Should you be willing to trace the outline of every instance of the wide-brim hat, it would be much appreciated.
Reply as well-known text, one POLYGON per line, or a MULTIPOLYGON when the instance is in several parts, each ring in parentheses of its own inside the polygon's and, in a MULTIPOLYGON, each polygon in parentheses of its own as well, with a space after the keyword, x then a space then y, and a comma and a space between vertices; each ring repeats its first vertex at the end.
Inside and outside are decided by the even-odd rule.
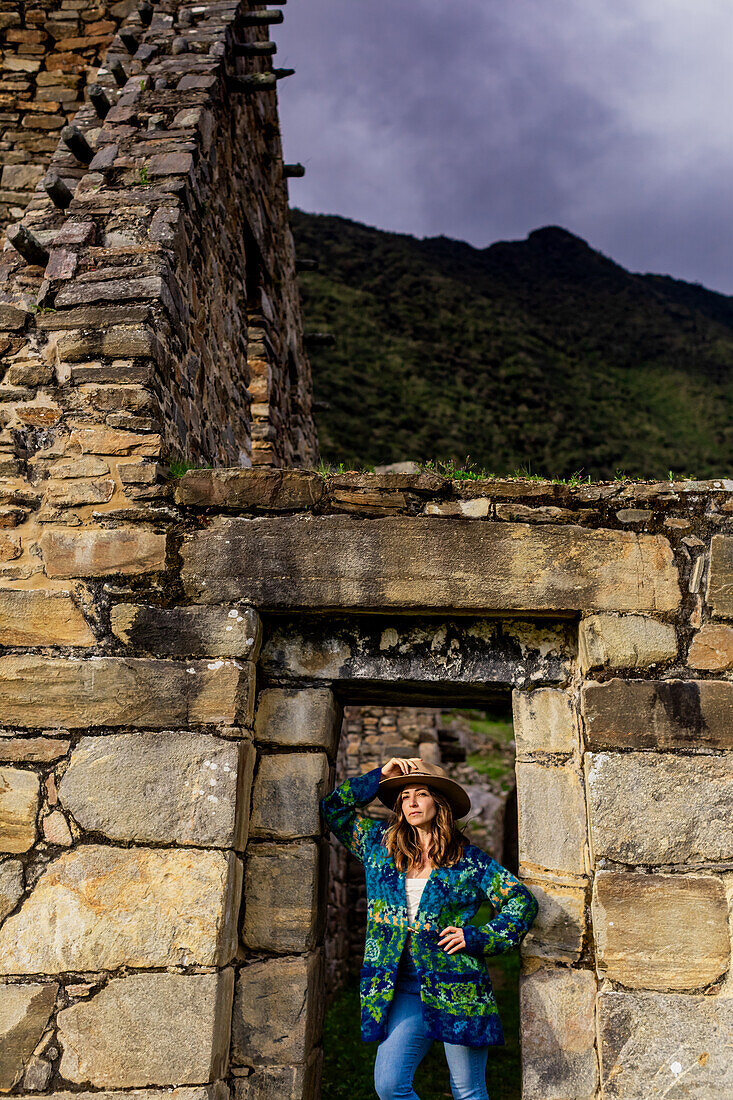
POLYGON ((404 786, 422 783, 430 788, 434 788, 446 797, 452 807, 454 818, 459 819, 465 816, 471 808, 470 797, 461 785, 449 776, 439 765, 421 760, 419 768, 415 768, 407 773, 383 779, 379 782, 377 796, 382 803, 390 809, 394 809, 398 793, 404 786))

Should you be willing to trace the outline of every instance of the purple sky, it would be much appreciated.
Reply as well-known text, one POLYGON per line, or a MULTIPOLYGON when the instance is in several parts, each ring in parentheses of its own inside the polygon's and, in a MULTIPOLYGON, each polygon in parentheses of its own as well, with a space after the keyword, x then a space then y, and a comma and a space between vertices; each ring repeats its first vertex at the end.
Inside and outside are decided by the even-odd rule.
POLYGON ((297 68, 297 75, 281 82, 279 94, 286 160, 305 163, 307 176, 290 182, 291 204, 309 211, 339 214, 378 227, 424 236, 444 234, 483 247, 499 239, 521 239, 538 226, 559 223, 631 270, 663 272, 733 294, 733 13, 729 0, 450 0, 288 0, 284 25, 271 28, 279 47, 275 64, 297 68))

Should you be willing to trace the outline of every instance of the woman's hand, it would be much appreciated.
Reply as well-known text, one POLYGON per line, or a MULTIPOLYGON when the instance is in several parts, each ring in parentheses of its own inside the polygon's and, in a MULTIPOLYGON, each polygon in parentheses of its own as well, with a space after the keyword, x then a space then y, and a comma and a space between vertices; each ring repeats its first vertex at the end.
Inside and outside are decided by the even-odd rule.
POLYGON ((386 762, 381 769, 381 774, 383 778, 391 778, 403 774, 407 774, 411 771, 420 769, 422 762, 420 758, 397 758, 395 757, 386 762))
POLYGON ((448 954, 452 954, 466 947, 465 937, 462 929, 452 926, 448 926, 441 931, 438 945, 444 948, 448 954))

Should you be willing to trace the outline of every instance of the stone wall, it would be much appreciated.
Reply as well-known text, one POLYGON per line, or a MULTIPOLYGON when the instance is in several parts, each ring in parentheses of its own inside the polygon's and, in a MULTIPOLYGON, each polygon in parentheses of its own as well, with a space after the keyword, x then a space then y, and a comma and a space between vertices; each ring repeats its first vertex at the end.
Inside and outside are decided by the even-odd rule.
POLYGON ((520 875, 540 901, 540 915, 521 948, 523 1100, 627 1100, 684 1082, 689 1095, 714 1100, 730 1094, 732 793, 733 607, 733 485, 720 483, 618 484, 563 488, 563 505, 577 522, 549 522, 541 496, 559 491, 551 484, 492 481, 473 488, 485 518, 444 515, 466 498, 464 482, 357 482, 349 492, 369 494, 358 534, 358 553, 371 555, 372 613, 361 614, 363 574, 355 571, 354 517, 334 509, 335 486, 309 474, 250 471, 186 474, 168 508, 140 518, 127 572, 109 564, 100 532, 84 524, 69 530, 64 587, 41 606, 36 590, 5 589, 0 684, 0 875, 1 1087, 36 1092, 183 1088, 221 1097, 227 1081, 241 1100, 319 1096, 329 849, 317 802, 335 784, 341 700, 364 706, 375 690, 384 705, 462 705, 513 693, 517 757, 520 875), (404 495, 405 515, 370 517, 381 493, 404 495), (310 498, 331 515, 298 514, 304 484, 310 498), (312 562, 325 523, 332 553, 312 562), (459 577, 450 613, 442 604, 450 577, 459 577), (595 495, 596 526, 587 518, 588 494, 595 495))
POLYGON ((60 129, 72 119, 84 100, 87 87, 96 80, 102 58, 119 24, 136 6, 135 0, 85 2, 81 0, 6 0, 0 4, 0 43, 2 50, 0 65, 0 121, 3 125, 0 146, 0 228, 20 217, 36 186, 44 175, 57 144, 60 129))
POLYGON ((48 163, 73 194, 67 206, 56 206, 40 181, 18 225, 32 234, 42 251, 23 257, 6 242, 0 265, 0 347, 3 360, 1 470, 16 479, 6 489, 7 502, 31 511, 15 512, 16 520, 58 517, 69 523, 94 511, 112 512, 167 495, 160 475, 170 460, 231 465, 312 463, 318 455, 310 411, 310 372, 304 348, 274 87, 241 85, 256 77, 275 81, 270 58, 240 56, 242 49, 266 38, 267 28, 249 25, 246 7, 232 2, 190 6, 169 0, 157 4, 149 27, 143 27, 136 12, 125 21, 121 34, 134 33, 138 48, 132 56, 116 35, 96 76, 112 106, 101 119, 89 103, 77 110, 74 125, 81 131, 89 153, 58 143, 48 163), (128 77, 119 90, 110 70, 118 61, 128 77))

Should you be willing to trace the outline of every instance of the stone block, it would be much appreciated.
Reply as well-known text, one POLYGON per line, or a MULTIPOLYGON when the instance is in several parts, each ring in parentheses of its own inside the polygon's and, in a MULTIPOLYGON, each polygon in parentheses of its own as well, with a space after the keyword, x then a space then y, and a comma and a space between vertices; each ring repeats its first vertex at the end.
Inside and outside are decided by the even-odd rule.
POLYGON ((57 982, 46 982, 14 985, 0 985, 0 1091, 8 1093, 20 1078, 50 1019, 54 1007, 58 986, 57 982))
POLYGON ((229 1092, 226 1082, 220 1080, 207 1085, 171 1087, 163 1089, 154 1089, 140 1088, 122 1092, 105 1090, 83 1091, 57 1091, 47 1094, 47 1100, 229 1100, 229 1092))
POLYGON ((319 753, 282 753, 260 756, 253 787, 250 836, 284 840, 312 836, 320 836, 322 832, 320 801, 329 791, 329 763, 326 754, 319 753))
POLYGON ((321 1035, 324 1000, 324 971, 322 950, 303 956, 276 958, 252 963, 242 968, 237 979, 232 1020, 231 1062, 235 1065, 280 1065, 306 1062, 321 1035))
POLYGON ((254 667, 251 662, 241 663, 231 660, 177 662, 150 658, 49 658, 32 655, 0 657, 0 724, 14 727, 75 729, 99 726, 128 726, 159 729, 204 724, 248 724, 252 720, 254 667))
POLYGON ((40 778, 36 772, 10 767, 0 767, 0 852, 17 853, 28 851, 35 844, 37 837, 36 816, 39 808, 40 788, 40 778))
POLYGON ((728 861, 733 860, 733 759, 732 754, 687 756, 670 753, 589 753, 585 756, 591 843, 594 856, 633 865, 649 865, 728 861))
POLYGON ((665 991, 701 990, 727 971, 730 961, 731 948, 728 927, 728 907, 723 880, 710 875, 686 875, 622 873, 601 870, 595 874, 592 907, 598 974, 629 987, 665 991))
POLYGON ((243 509, 247 508, 260 509, 271 511, 302 510, 319 503, 324 493, 325 481, 320 475, 312 471, 258 468, 260 469, 189 470, 181 478, 176 490, 176 501, 181 504, 221 508, 243 509))
POLYGON ((125 849, 96 844, 85 844, 63 852, 45 869, 19 911, 7 918, 0 930, 0 974, 48 974, 75 971, 113 970, 121 966, 152 967, 200 965, 213 966, 228 964, 236 949, 236 923, 241 891, 241 863, 233 853, 191 849, 125 849), (42 929, 53 930, 53 934, 38 935, 42 929))
POLYGON ((79 607, 69 592, 41 589, 27 590, 13 589, 0 589, 0 645, 9 646, 88 646, 96 644, 96 640, 79 607))
POLYGON ((581 888, 558 885, 550 882, 523 881, 539 903, 539 912, 528 933, 522 942, 521 951, 523 955, 567 962, 574 962, 580 957, 586 926, 586 902, 585 891, 581 888))
POLYGON ((247 820, 255 750, 251 743, 230 741, 206 734, 167 731, 158 733, 117 734, 83 737, 72 751, 69 766, 61 779, 58 792, 61 803, 83 829, 103 834, 113 840, 243 849, 246 842, 247 820))
POLYGON ((135 604, 118 604, 111 609, 111 626, 113 633, 125 643, 159 656, 229 656, 254 661, 258 658, 262 634, 261 620, 255 610, 247 607, 227 605, 222 607, 202 605, 169 609, 135 604))
POLYGON ((322 1075, 323 1049, 318 1048, 305 1065, 277 1066, 255 1066, 253 1072, 247 1077, 234 1079, 234 1100, 303 1100, 317 1096, 322 1075))
POLYGON ((598 996, 598 1022, 603 1100, 637 1100, 655 1097, 679 1097, 685 1100, 727 1100, 733 1093, 733 1059, 731 1055, 731 1035, 733 1031, 733 998, 640 992, 607 991, 598 996))
POLYGON ((76 530, 53 529, 44 532, 39 541, 47 576, 65 577, 100 576, 110 574, 139 574, 165 569, 166 535, 141 528, 117 528, 110 530, 85 529, 76 530))
POLYGON ((261 692, 258 698, 255 725, 255 739, 259 744, 286 746, 297 748, 307 747, 323 748, 331 757, 335 754, 338 742, 342 710, 332 691, 328 688, 302 689, 271 688, 261 692))
POLYGON ((733 627, 716 623, 706 623, 694 636, 689 650, 687 663, 690 668, 708 671, 726 671, 733 668, 733 627))
POLYGON ((579 664, 581 671, 597 668, 640 668, 675 659, 677 655, 677 638, 674 626, 646 615, 603 613, 583 618, 579 625, 579 664))
POLYGON ((592 972, 584 970, 556 969, 542 969, 520 976, 520 994, 523 1100, 595 1100, 598 1081, 598 1072, 595 1048, 595 1015, 596 979, 592 972))
POLYGON ((216 973, 190 974, 157 973, 139 974, 111 979, 100 992, 61 1011, 58 1016, 58 1039, 62 1052, 59 1069, 62 1077, 71 1082, 89 1084, 96 1088, 124 1088, 157 1085, 203 1084, 224 1076, 229 1045, 234 978, 232 968, 216 973))
POLYGON ((19 860, 5 859, 0 864, 0 923, 13 910, 23 894, 24 882, 23 865, 19 860))
POLYGON ((7 762, 47 763, 55 761, 65 756, 68 751, 70 742, 62 738, 46 737, 0 737, 0 761, 7 762))
POLYGON ((584 852, 586 844, 586 816, 582 777, 571 766, 558 766, 519 760, 516 765, 518 807, 519 856, 521 864, 530 872, 533 867, 581 875, 587 870, 584 852))
POLYGON ((203 601, 219 603, 244 597, 262 609, 372 610, 396 608, 404 612, 424 608, 479 613, 491 611, 673 611, 680 605, 680 591, 670 543, 662 536, 610 530, 442 518, 411 517, 363 519, 337 515, 257 518, 219 518, 184 542, 182 578, 188 595, 203 601))
POLYGON ((512 692, 513 721, 517 756, 526 755, 536 752, 559 753, 572 753, 579 745, 577 725, 571 698, 568 692, 557 688, 541 687, 528 692, 516 690, 512 692))
POLYGON ((733 536, 717 534, 711 538, 710 562, 707 580, 706 597, 707 602, 714 616, 722 618, 733 618, 733 536))
POLYGON ((452 692, 457 684, 476 687, 484 695, 488 683, 510 690, 516 686, 518 658, 527 670, 527 682, 566 683, 571 677, 575 629, 565 625, 533 623, 521 620, 501 620, 460 616, 438 622, 433 617, 393 616, 388 622, 376 615, 335 617, 300 617, 279 626, 273 625, 263 646, 260 664, 269 682, 290 682, 294 679, 330 688, 332 681, 348 681, 372 690, 377 681, 382 700, 389 684, 420 683, 423 705, 444 706, 447 684, 452 692))
POLYGON ((280 953, 305 952, 316 948, 323 923, 323 897, 325 889, 326 847, 309 840, 285 844, 262 842, 248 845, 244 883, 245 910, 242 938, 246 946, 255 951, 266 950, 280 953))
MULTIPOLYGON (((145 434, 138 432, 109 428, 103 425, 74 428, 71 432, 67 446, 67 454, 90 454, 158 457, 161 449, 161 437, 156 434, 145 434)), ((114 535, 126 529, 118 528, 108 534, 114 535)), ((129 533, 134 533, 135 529, 131 529, 129 533)))
POLYGON ((733 682, 722 680, 626 680, 615 678, 602 683, 585 683, 581 689, 581 707, 584 719, 586 747, 591 748, 683 749, 704 747, 733 749, 733 682))

